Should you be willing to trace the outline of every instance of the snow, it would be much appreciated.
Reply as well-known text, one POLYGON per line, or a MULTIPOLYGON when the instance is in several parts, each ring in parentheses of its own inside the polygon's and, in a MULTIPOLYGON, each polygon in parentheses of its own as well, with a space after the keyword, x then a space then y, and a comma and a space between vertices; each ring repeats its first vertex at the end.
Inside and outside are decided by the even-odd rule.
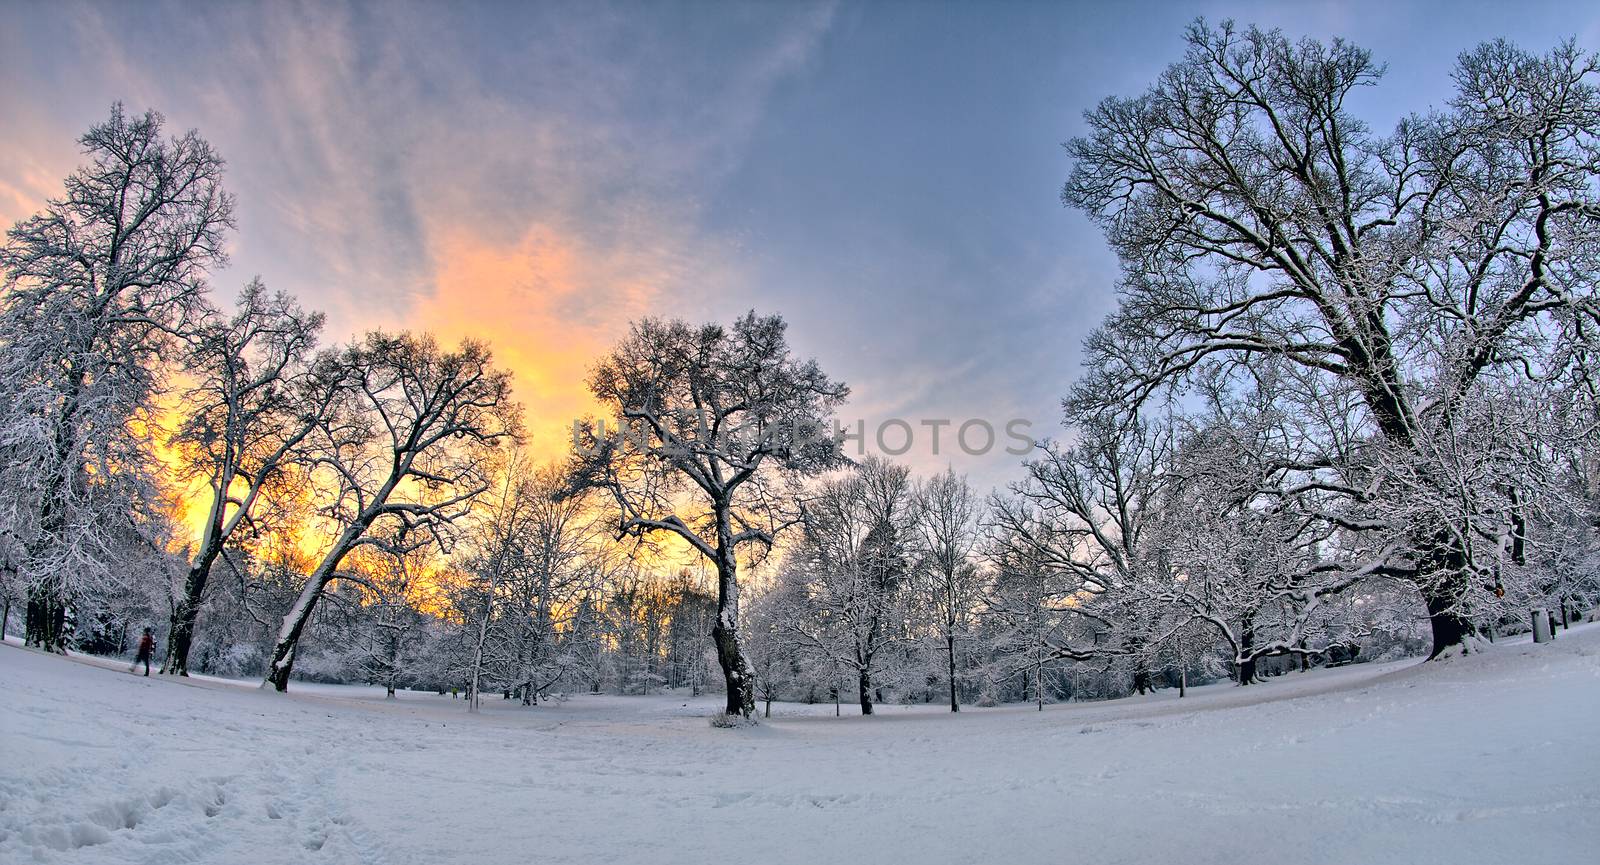
POLYGON ((1585 625, 1537 647, 1521 640, 1441 663, 1368 664, 1285 676, 1246 689, 1223 684, 1114 702, 943 712, 936 706, 883 706, 880 716, 833 718, 833 706, 775 705, 775 717, 756 728, 719 730, 707 723, 720 698, 586 696, 527 710, 487 694, 482 715, 469 716, 460 700, 413 692, 385 702, 381 689, 295 684, 287 697, 225 680, 130 676, 116 661, 45 656, 7 643, 0 658, 0 863, 527 863, 813 862, 840 858, 870 862, 1301 863, 1589 861, 1600 804, 1595 722, 1600 716, 1600 625, 1585 625))

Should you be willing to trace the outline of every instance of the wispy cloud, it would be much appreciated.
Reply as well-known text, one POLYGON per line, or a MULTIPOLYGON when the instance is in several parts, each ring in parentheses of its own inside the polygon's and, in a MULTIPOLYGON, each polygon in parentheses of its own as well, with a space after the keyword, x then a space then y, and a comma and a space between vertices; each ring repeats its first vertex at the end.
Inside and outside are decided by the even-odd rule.
POLYGON ((446 338, 483 337, 516 373, 540 450, 560 448, 559 431, 586 408, 586 369, 633 317, 660 312, 700 316, 694 305, 738 290, 732 241, 700 227, 701 202, 737 165, 775 85, 805 68, 833 19, 829 4, 728 16, 723 32, 704 38, 736 49, 710 56, 668 9, 643 17, 638 7, 266 4, 258 6, 72 6, 55 16, 29 16, 27 30, 7 36, 6 76, 61 88, 49 101, 37 90, 10 87, 2 106, 30 132, 5 144, 6 170, 0 173, 0 216, 14 219, 36 208, 73 161, 59 100, 70 101, 75 119, 100 117, 113 99, 164 110, 175 128, 198 127, 229 158, 229 183, 240 199, 240 232, 221 289, 257 274, 330 313, 330 332, 338 338, 374 327, 430 328, 446 338), (49 48, 29 42, 49 32, 49 48))

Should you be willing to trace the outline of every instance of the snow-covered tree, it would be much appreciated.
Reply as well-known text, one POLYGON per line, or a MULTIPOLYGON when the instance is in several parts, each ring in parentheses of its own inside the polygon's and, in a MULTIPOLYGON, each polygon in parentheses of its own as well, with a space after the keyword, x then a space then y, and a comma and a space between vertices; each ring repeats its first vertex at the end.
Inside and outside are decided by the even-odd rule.
POLYGON ((619 694, 635 693, 648 694, 653 686, 664 684, 665 678, 657 671, 671 600, 663 581, 636 562, 623 557, 617 557, 612 567, 607 568, 604 575, 605 619, 610 639, 613 676, 619 694))
POLYGON ((225 260, 223 243, 232 222, 233 201, 222 186, 222 160, 196 132, 165 138, 162 117, 153 112, 131 118, 116 104, 108 120, 91 128, 79 141, 88 162, 68 177, 64 196, 48 200, 43 211, 12 226, 0 251, 0 533, 20 555, 13 562, 27 593, 27 640, 49 649, 64 649, 69 606, 92 607, 107 591, 128 581, 117 552, 138 537, 148 538, 162 518, 148 440, 158 425, 155 411, 166 368, 162 357, 203 310, 206 271, 225 260))
POLYGON ((361 595, 356 627, 359 633, 352 649, 352 657, 357 669, 370 681, 385 686, 386 698, 394 698, 398 687, 416 680, 416 668, 420 666, 420 650, 425 645, 427 618, 423 610, 430 602, 439 579, 440 564, 433 545, 410 545, 396 538, 380 546, 371 545, 358 548, 346 561, 352 574, 348 579, 360 588, 361 595))
POLYGON ((671 582, 670 588, 674 600, 667 635, 666 679, 669 687, 689 686, 693 696, 698 696, 716 670, 715 649, 710 636, 716 620, 716 594, 704 585, 705 581, 698 569, 680 568, 671 582), (708 665, 707 657, 713 658, 708 665))
POLYGON ((186 473, 205 482, 205 523, 172 616, 164 672, 186 675, 196 621, 213 566, 241 526, 259 531, 265 507, 286 482, 298 480, 290 471, 305 440, 342 396, 347 383, 337 365, 312 366, 312 356, 323 317, 305 310, 284 293, 271 294, 258 279, 244 287, 232 316, 213 311, 190 330, 185 368, 193 384, 182 395, 183 416, 170 441, 186 473))
POLYGON ((903 657, 897 652, 913 639, 907 616, 912 599, 912 569, 916 528, 914 490, 908 468, 873 455, 845 475, 822 482, 806 503, 803 538, 792 552, 779 577, 790 598, 786 625, 798 647, 852 674, 862 714, 870 715, 886 686, 894 683, 903 657))
POLYGON ((805 649, 795 643, 795 635, 788 625, 796 611, 784 607, 795 600, 794 593, 769 587, 767 591, 754 595, 744 616, 748 635, 747 650, 751 668, 756 678, 757 697, 764 702, 763 716, 771 717, 771 703, 797 684, 800 668, 798 661, 805 649))
POLYGON ((595 550, 596 525, 588 511, 589 501, 583 495, 563 495, 564 478, 556 468, 540 468, 529 473, 519 494, 526 497, 518 538, 518 566, 512 568, 503 589, 502 615, 508 619, 506 632, 507 654, 515 660, 507 680, 524 705, 535 705, 539 695, 559 682, 576 664, 561 644, 561 631, 570 626, 576 598, 588 588, 593 579, 588 564, 595 550))
POLYGON ((1599 425, 1585 393, 1553 383, 1533 384, 1498 375, 1479 400, 1461 412, 1458 421, 1434 436, 1420 465, 1395 461, 1388 465, 1390 483, 1404 492, 1400 500, 1416 516, 1448 527, 1463 553, 1461 569, 1477 590, 1466 607, 1477 622, 1522 621, 1531 606, 1560 611, 1593 593, 1596 503, 1589 480, 1599 425))
MULTIPOLYGON (((239 537, 221 555, 207 587, 206 601, 199 610, 190 657, 190 668, 205 674, 243 677, 260 675, 269 660, 278 625, 297 595, 305 576, 315 565, 315 558, 302 549, 294 533, 295 523, 289 521, 264 527, 260 536, 239 537)), ((173 596, 178 597, 188 572, 186 566, 173 583, 173 596)))
POLYGON ((455 351, 442 351, 430 336, 373 332, 360 342, 320 358, 318 366, 333 365, 350 383, 337 410, 320 415, 309 439, 309 462, 321 518, 332 538, 282 623, 264 684, 286 691, 301 636, 327 584, 340 577, 343 559, 357 546, 436 543, 446 547, 454 537, 457 523, 490 487, 490 456, 499 443, 518 434, 519 423, 510 396, 510 374, 493 368, 487 347, 467 340, 455 351))
MULTIPOLYGON (((984 608, 990 657, 984 689, 990 694, 1012 680, 1020 684, 1021 699, 1028 700, 1030 695, 1041 711, 1046 699, 1046 671, 1063 658, 1085 660, 1096 656, 1092 652, 1070 647, 1083 641, 1073 641, 1074 607, 1072 596, 1062 597, 1063 575, 1046 565, 1032 545, 1007 536, 1014 529, 996 528, 994 541, 988 551, 994 576, 986 594, 984 608)), ((1096 646, 1100 640, 1090 638, 1089 645, 1096 646)))
POLYGON ((519 573, 527 571, 525 537, 529 534, 534 500, 531 477, 525 457, 514 451, 499 469, 490 494, 480 499, 466 534, 460 569, 448 591, 460 628, 462 647, 453 675, 466 682, 468 712, 477 710, 483 679, 493 670, 507 671, 517 663, 516 635, 503 633, 509 621, 505 606, 519 598, 513 586, 519 573))
MULTIPOLYGON (((1096 404, 1093 384, 1081 386, 1069 404, 1077 438, 1069 448, 1047 443, 1028 468, 1029 478, 993 503, 994 543, 1017 579, 1055 579, 1047 600, 1068 626, 1052 630, 1046 640, 1053 658, 1112 661, 1131 674, 1136 691, 1151 686, 1152 664, 1174 639, 1203 623, 1208 637, 1223 644, 1245 684, 1260 658, 1281 655, 1310 657, 1351 636, 1349 621, 1339 621, 1333 601, 1366 578, 1400 576, 1391 533, 1367 530, 1386 525, 1367 518, 1366 501, 1323 477, 1325 432, 1283 410, 1281 394, 1295 385, 1282 383, 1273 363, 1255 364, 1255 384, 1241 393, 1215 378, 1196 389, 1208 407, 1189 416, 1171 412, 1154 421, 1137 412, 1125 415, 1096 404)), ((1015 602, 995 606, 1002 615, 1015 602)), ((1034 613, 1026 603, 1017 615, 1034 613)))
POLYGON ((959 712, 957 643, 968 633, 972 617, 980 604, 985 584, 975 556, 980 537, 979 526, 980 502, 964 476, 957 476, 952 468, 918 483, 915 496, 916 529, 919 535, 916 575, 945 653, 948 693, 951 711, 959 712))
POLYGON ((847 397, 848 388, 827 378, 815 361, 799 361, 791 355, 782 318, 749 313, 728 326, 645 319, 598 365, 590 381, 591 390, 610 415, 611 435, 601 423, 579 427, 571 476, 575 487, 605 490, 615 504, 617 533, 637 538, 665 532, 686 543, 714 566, 718 576, 718 616, 712 631, 727 688, 726 714, 748 716, 755 710, 752 677, 740 644, 738 558, 742 548, 760 552, 771 547, 777 532, 795 519, 785 515, 784 482, 837 467, 844 459, 832 429, 834 409, 847 397))
POLYGON ((1139 612, 1130 592, 1149 578, 1151 563, 1145 536, 1171 479, 1175 434, 1169 419, 1151 420, 1139 413, 1125 414, 1094 408, 1083 387, 1074 392, 1080 397, 1069 401, 1068 421, 1076 439, 1069 445, 1043 441, 1036 457, 1025 464, 1026 478, 990 501, 990 559, 1008 569, 1027 603, 1017 609, 1031 617, 1032 593, 1046 590, 1044 603, 1082 621, 1083 628, 1050 632, 1057 657, 1085 659, 1128 650, 1121 635, 1132 635, 1149 616, 1139 612), (1072 646, 1058 641, 1062 635, 1078 637, 1072 646), (1034 583, 1047 582, 1043 590, 1034 583))
POLYGON ((1145 541, 1149 546, 1143 571, 1123 588, 1113 607, 1142 622, 1141 647, 1164 647, 1199 622, 1210 626, 1211 636, 1224 642, 1241 684, 1253 683, 1258 660, 1278 655, 1317 656, 1353 636, 1352 623, 1341 618, 1335 601, 1366 578, 1389 574, 1389 552, 1362 546, 1374 537, 1345 530, 1327 492, 1304 480, 1294 468, 1304 461, 1281 446, 1297 437, 1286 432, 1286 422, 1271 401, 1217 407, 1185 433, 1168 469, 1170 474, 1145 541))
MULTIPOLYGON (((1089 365, 1111 402, 1138 403, 1167 386, 1182 388, 1197 370, 1248 377, 1246 359, 1271 356, 1317 379, 1323 405, 1346 405, 1364 447, 1335 454, 1331 468, 1345 488, 1362 491, 1396 462, 1419 484, 1450 482, 1429 460, 1441 450, 1434 442, 1470 414, 1492 372, 1543 380, 1562 343, 1586 339, 1594 320, 1600 244, 1600 96, 1595 59, 1570 42, 1539 56, 1496 41, 1462 54, 1454 74, 1456 92, 1445 110, 1405 118, 1385 137, 1354 115, 1355 95, 1378 82, 1383 70, 1366 51, 1345 42, 1291 41, 1279 33, 1197 23, 1188 30, 1189 52, 1140 97, 1107 99, 1087 114, 1089 134, 1067 144, 1075 165, 1062 197, 1098 220, 1123 264, 1120 307, 1088 342, 1089 365)), ((1383 485, 1369 496, 1416 521, 1401 527, 1411 580, 1427 603, 1435 655, 1465 642, 1475 631, 1470 612, 1484 595, 1453 528, 1400 501, 1415 494, 1383 485)), ((1444 485, 1429 498, 1454 494, 1444 485)))
POLYGON ((596 530, 583 495, 566 495, 563 473, 553 467, 538 468, 523 452, 513 450, 496 470, 492 492, 481 499, 466 526, 453 595, 465 645, 458 674, 468 685, 469 708, 476 708, 476 696, 488 682, 520 698, 523 705, 535 705, 542 693, 584 665, 564 639, 600 574, 609 573, 599 560, 624 561, 626 557, 595 547, 596 530))

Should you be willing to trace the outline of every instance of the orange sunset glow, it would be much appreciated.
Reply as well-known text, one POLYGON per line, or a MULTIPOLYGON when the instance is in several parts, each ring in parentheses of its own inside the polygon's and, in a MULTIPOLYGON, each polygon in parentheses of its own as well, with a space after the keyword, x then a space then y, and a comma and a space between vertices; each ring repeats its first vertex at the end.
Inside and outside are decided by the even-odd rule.
POLYGON ((626 330, 628 320, 647 311, 660 283, 649 274, 606 274, 606 263, 574 239, 562 237, 549 228, 535 226, 513 245, 498 247, 481 243, 465 232, 445 230, 437 240, 434 255, 437 269, 433 291, 420 299, 408 319, 419 328, 431 330, 446 344, 466 338, 485 340, 491 345, 498 363, 514 372, 516 395, 523 409, 528 449, 539 460, 559 460, 570 446, 572 422, 596 410, 586 384, 592 363, 626 330), (592 295, 604 285, 604 303, 592 295))

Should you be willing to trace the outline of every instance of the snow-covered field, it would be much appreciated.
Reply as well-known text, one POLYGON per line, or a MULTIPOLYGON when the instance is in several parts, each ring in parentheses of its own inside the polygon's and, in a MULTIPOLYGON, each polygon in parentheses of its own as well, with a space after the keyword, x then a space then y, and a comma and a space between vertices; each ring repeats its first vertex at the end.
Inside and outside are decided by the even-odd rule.
POLYGON ((879 718, 832 717, 833 706, 781 706, 759 729, 717 730, 707 724, 714 699, 585 697, 528 711, 492 697, 480 716, 467 716, 460 700, 417 693, 387 703, 376 689, 300 685, 288 698, 219 680, 133 677, 111 662, 45 656, 10 645, 0 648, 0 862, 6 863, 666 863, 744 862, 997 863, 1368 863, 1592 861, 1600 810, 1600 629, 1576 628, 1551 645, 1503 644, 1482 655, 1436 664, 1366 665, 1283 677, 1251 689, 1223 685, 1107 703, 965 711, 954 718, 934 707, 890 708, 879 718))

